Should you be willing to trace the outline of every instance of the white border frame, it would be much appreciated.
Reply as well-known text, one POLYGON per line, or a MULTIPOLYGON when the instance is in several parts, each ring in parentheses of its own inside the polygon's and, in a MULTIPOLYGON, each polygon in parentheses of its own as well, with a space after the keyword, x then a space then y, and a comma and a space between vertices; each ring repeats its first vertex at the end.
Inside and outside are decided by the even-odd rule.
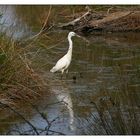
POLYGON ((140 4, 140 0, 0 0, 0 4, 31 4, 38 5, 42 4, 51 5, 65 4, 66 5, 83 5, 92 4, 96 5, 97 4, 105 5, 112 4, 110 5, 114 4, 112 5, 116 4, 123 5, 130 4, 128 5, 140 4))

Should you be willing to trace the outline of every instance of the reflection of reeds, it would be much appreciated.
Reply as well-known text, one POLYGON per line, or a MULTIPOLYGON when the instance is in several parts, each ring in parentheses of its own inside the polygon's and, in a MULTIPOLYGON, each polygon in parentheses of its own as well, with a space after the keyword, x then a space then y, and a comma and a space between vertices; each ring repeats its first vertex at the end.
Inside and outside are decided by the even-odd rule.
POLYGON ((23 135, 51 135, 55 134, 60 135, 65 135, 64 133, 53 130, 51 128, 54 122, 59 118, 58 116, 52 119, 53 120, 48 120, 48 119, 45 113, 40 111, 38 108, 29 101, 27 102, 23 97, 23 100, 35 110, 45 122, 44 122, 46 127, 44 128, 39 128, 34 125, 34 123, 33 123, 26 118, 25 115, 18 110, 14 109, 16 108, 11 107, 11 105, 6 105, 8 104, 2 103, 0 100, 0 105, 2 105, 14 113, 19 117, 27 124, 28 124, 29 128, 29 130, 20 130, 20 127, 19 129, 18 125, 15 124, 15 127, 11 129, 6 132, 6 135, 14 134, 23 135))
POLYGON ((13 103, 17 100, 21 100, 22 102, 22 97, 19 95, 24 95, 24 98, 29 99, 31 99, 39 95, 42 89, 43 85, 43 83, 41 79, 38 75, 32 68, 29 59, 25 58, 23 54, 27 51, 26 48, 20 48, 20 46, 18 46, 18 44, 3 36, 1 36, 0 39, 0 83, 0 101, 1 101, 7 104, 15 104, 13 103))
POLYGON ((135 134, 139 134, 140 132, 139 120, 138 108, 133 106, 133 107, 122 105, 120 105, 120 102, 116 103, 113 102, 115 101, 107 101, 101 100, 98 105, 96 103, 95 106, 96 110, 97 108, 97 113, 96 115, 92 113, 90 117, 91 118, 87 118, 87 123, 91 125, 88 125, 88 130, 86 127, 85 129, 85 133, 88 134, 94 134, 103 135, 105 134, 110 135, 114 135, 135 134), (107 102, 110 102, 111 106, 107 105, 107 102))
POLYGON ((93 134, 102 135, 133 135, 140 134, 140 119, 139 101, 140 97, 138 93, 130 93, 131 89, 130 91, 128 84, 127 85, 126 81, 119 81, 122 83, 122 88, 121 86, 119 90, 118 88, 116 91, 117 92, 111 93, 106 89, 104 85, 103 84, 104 89, 101 97, 97 100, 92 102, 96 110, 96 111, 92 113, 89 117, 85 119, 85 122, 87 126, 82 129, 84 129, 84 133, 86 134, 95 135, 93 134))

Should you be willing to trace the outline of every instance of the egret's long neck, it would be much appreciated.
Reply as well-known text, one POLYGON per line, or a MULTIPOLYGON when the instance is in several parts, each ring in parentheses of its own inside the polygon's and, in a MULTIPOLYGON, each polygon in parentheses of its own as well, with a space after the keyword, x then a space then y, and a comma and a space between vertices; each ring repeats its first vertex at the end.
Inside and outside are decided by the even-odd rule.
POLYGON ((69 46, 68 52, 66 53, 72 55, 72 50, 73 44, 70 36, 68 36, 69 46))

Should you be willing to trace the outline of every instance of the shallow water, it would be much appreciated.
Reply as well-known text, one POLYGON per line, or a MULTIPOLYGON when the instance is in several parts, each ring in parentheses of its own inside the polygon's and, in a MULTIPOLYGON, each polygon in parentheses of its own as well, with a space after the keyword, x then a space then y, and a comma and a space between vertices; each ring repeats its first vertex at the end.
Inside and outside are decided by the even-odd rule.
MULTIPOLYGON (((57 135, 60 132, 66 135, 77 134, 84 134, 83 130, 88 128, 85 118, 90 117, 90 114, 96 112, 93 102, 98 101, 105 91, 112 93, 118 92, 118 90, 123 91, 123 87, 124 81, 128 86, 127 90, 133 94, 139 94, 140 84, 140 48, 139 33, 119 33, 111 34, 113 33, 85 36, 86 40, 79 38, 73 38, 74 43, 73 52, 73 59, 67 77, 64 75, 62 81, 60 73, 52 74, 49 71, 56 61, 65 54, 68 48, 67 35, 68 31, 56 30, 57 31, 52 31, 38 39, 35 43, 36 49, 31 51, 29 55, 34 62, 34 67, 41 72, 43 79, 45 79, 49 87, 48 91, 39 100, 38 107, 47 117, 49 121, 52 121, 51 130, 56 132, 49 132, 49 134, 57 135), (49 91, 50 95, 46 95, 49 91)), ((2 20, 6 19, 6 24, 11 30, 14 25, 13 37, 16 39, 21 39, 29 37, 36 34, 41 27, 39 16, 43 10, 44 14, 48 8, 39 6, 40 7, 27 6, 24 12, 25 7, 12 6, 2 7, 1 5, 0 9, 5 8, 5 11, 2 20)), ((28 134, 33 134, 33 131, 29 132, 30 126, 18 116, 2 111, 0 119, 0 134, 7 134, 8 130, 10 134, 17 134, 21 133, 28 134), (13 131, 17 128, 20 132, 13 131)), ((29 108, 26 104, 22 106, 23 115, 37 128, 44 129, 47 125, 47 124, 37 111, 30 106, 29 108)), ((11 36, 8 29, 7 35, 11 36)), ((45 131, 40 134, 45 134, 45 131)), ((56 9, 61 11, 60 8, 56 9)))

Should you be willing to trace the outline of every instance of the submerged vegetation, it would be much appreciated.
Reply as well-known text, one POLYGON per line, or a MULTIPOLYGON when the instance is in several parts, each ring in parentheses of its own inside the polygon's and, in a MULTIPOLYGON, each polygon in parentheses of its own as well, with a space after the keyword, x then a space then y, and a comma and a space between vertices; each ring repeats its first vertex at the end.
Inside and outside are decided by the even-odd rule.
MULTIPOLYGON (((123 90, 125 91, 120 91, 120 89, 118 89, 118 92, 114 93, 109 93, 108 91, 104 91, 103 96, 101 96, 98 100, 94 101, 94 99, 92 102, 96 110, 96 114, 94 111, 88 118, 85 119, 84 123, 87 125, 86 128, 83 128, 85 134, 92 135, 139 135, 140 131, 140 112, 139 105, 140 107, 139 101, 140 97, 139 93, 131 93, 126 89, 123 90)), ((128 85, 124 85, 122 86, 126 86, 128 85)), ((125 87, 123 88, 127 88, 129 87, 125 87)))

